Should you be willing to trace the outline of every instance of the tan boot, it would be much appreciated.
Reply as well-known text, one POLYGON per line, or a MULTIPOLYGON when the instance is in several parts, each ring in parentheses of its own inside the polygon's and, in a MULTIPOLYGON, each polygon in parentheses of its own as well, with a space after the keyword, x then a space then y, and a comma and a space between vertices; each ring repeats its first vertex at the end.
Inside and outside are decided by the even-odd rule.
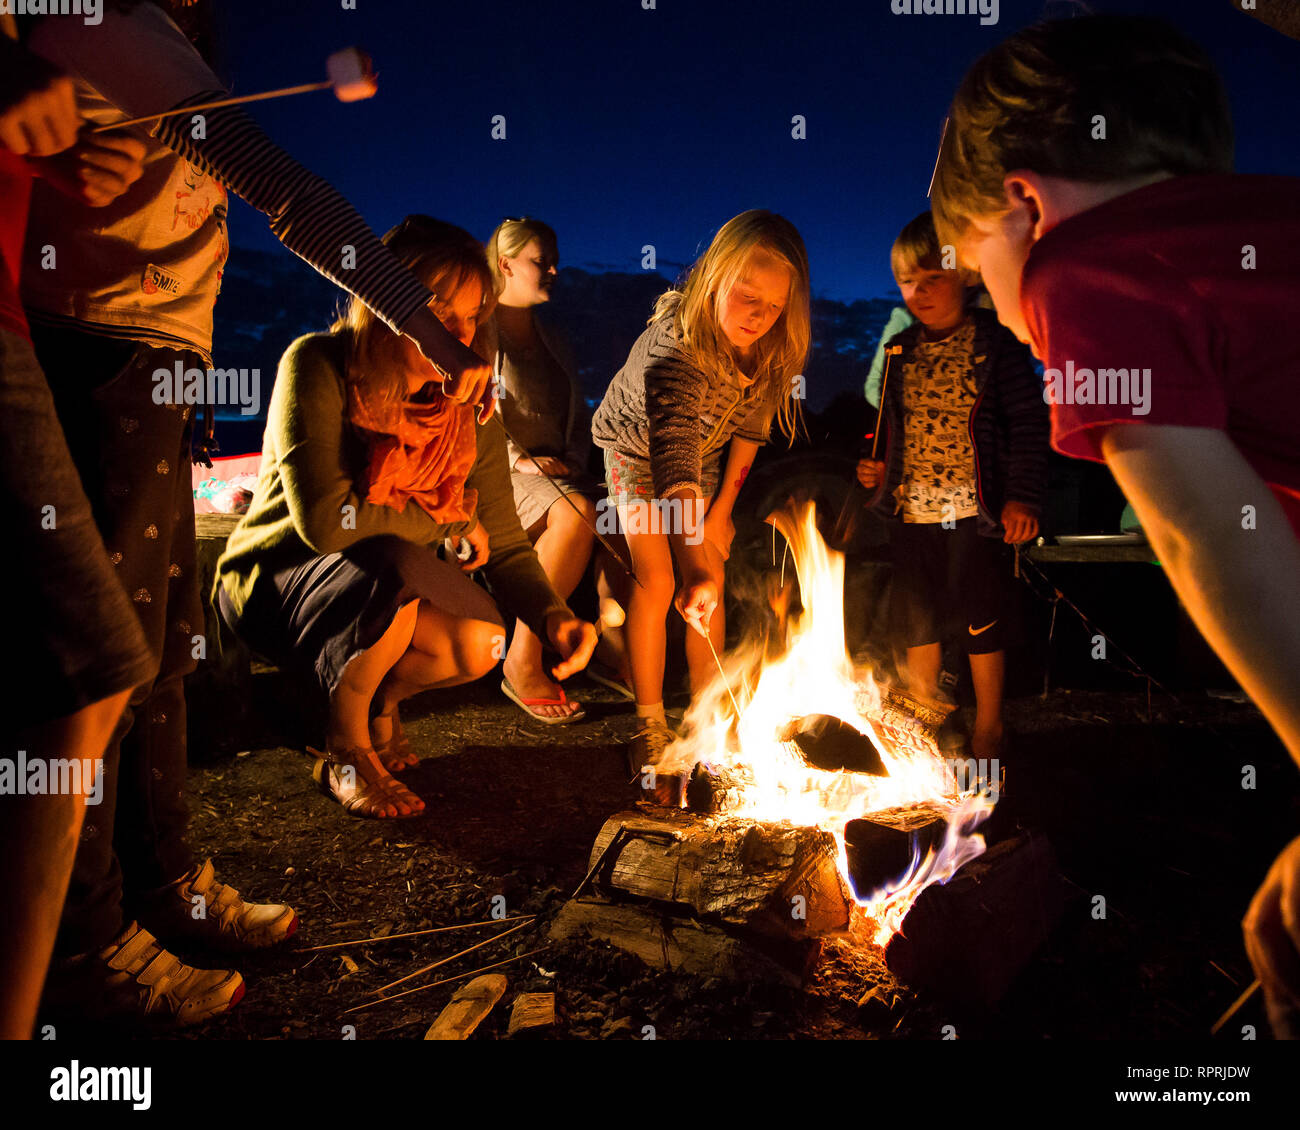
POLYGON ((284 905, 246 902, 235 889, 216 881, 212 861, 207 860, 173 883, 152 894, 140 913, 141 920, 157 935, 173 944, 186 942, 232 953, 247 952, 268 947, 284 941, 296 931, 299 919, 293 909, 284 905))
POLYGON ((110 945, 101 951, 80 955, 57 963, 51 970, 42 1005, 42 1015, 55 1019, 62 1017, 112 1022, 135 1021, 180 1026, 197 1024, 230 1010, 244 995, 245 985, 240 973, 228 970, 201 970, 189 966, 161 947, 150 932, 133 922, 110 945))

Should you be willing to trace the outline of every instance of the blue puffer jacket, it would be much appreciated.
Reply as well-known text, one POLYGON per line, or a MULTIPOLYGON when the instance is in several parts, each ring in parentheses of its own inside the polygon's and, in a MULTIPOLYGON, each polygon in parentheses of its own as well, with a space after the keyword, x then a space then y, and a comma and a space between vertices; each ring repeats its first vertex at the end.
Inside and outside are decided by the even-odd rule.
MULTIPOLYGON (((1046 486, 1051 415, 1029 350, 1001 325, 992 311, 974 307, 970 312, 975 321, 973 360, 976 395, 968 426, 975 454, 978 531, 986 536, 1003 536, 1000 515, 1004 503, 1015 500, 1040 513, 1046 486)), ((902 371, 915 349, 923 328, 918 322, 890 338, 886 347, 902 346, 903 354, 895 356, 890 366, 877 457, 886 463, 886 476, 867 504, 887 517, 894 517, 894 493, 903 478, 903 445, 894 439, 902 434, 902 371)), ((862 455, 869 456, 869 444, 862 455)))

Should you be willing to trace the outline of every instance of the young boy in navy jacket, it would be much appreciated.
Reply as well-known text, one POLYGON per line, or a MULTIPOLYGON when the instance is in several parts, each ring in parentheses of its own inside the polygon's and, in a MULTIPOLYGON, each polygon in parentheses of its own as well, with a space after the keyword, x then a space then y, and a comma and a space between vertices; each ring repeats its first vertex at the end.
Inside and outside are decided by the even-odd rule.
POLYGON ((895 350, 882 391, 881 434, 877 441, 878 460, 864 458, 857 466, 858 479, 873 495, 870 505, 901 520, 894 526, 895 589, 911 691, 934 699, 941 665, 941 634, 950 613, 959 613, 962 641, 970 662, 977 703, 971 752, 977 757, 997 757, 1002 735, 1005 621, 1010 571, 1006 547, 1035 537, 1045 484, 1048 447, 1048 413, 1029 352, 985 309, 967 306, 967 290, 973 274, 945 262, 929 211, 905 226, 891 251, 891 266, 909 311, 918 321, 886 342, 886 355, 895 350))

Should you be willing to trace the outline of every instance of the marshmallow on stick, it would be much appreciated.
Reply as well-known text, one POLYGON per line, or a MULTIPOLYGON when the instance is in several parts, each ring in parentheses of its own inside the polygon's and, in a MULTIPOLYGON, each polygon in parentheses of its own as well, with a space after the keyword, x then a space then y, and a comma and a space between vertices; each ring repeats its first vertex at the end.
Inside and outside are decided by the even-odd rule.
POLYGON ((168 117, 239 104, 265 100, 332 88, 340 102, 354 102, 369 98, 377 94, 377 77, 368 54, 356 47, 348 47, 332 54, 327 58, 327 73, 329 77, 326 81, 299 85, 250 95, 238 96, 178 108, 162 113, 140 117, 123 122, 114 122, 99 126, 91 132, 103 132, 163 119, 168 117))

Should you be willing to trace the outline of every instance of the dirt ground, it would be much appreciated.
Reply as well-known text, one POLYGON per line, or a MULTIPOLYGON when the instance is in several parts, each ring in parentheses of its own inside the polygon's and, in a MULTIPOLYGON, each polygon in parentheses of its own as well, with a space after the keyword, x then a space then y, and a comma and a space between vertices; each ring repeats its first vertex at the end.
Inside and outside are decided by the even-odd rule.
MULTIPOLYGON (((407 989, 540 949, 503 967, 510 989, 473 1038, 504 1039, 511 1000, 518 991, 554 991, 561 1017, 548 1038, 935 1038, 946 1023, 968 1036, 1024 1038, 1199 1038, 1252 979, 1237 924, 1268 862, 1294 832, 1300 812, 1294 769, 1253 708, 1201 695, 1154 699, 1149 721, 1146 695, 1060 691, 1010 702, 1003 817, 1049 837, 1074 896, 1057 931, 994 1010, 965 1011, 895 983, 879 955, 831 944, 805 990, 650 970, 603 942, 548 943, 545 926, 585 873, 593 839, 606 818, 638 799, 621 747, 633 728, 630 709, 605 691, 574 681, 590 711, 580 725, 547 728, 529 720, 487 681, 455 692, 431 693, 404 705, 407 731, 424 760, 404 778, 428 805, 420 819, 381 822, 350 817, 314 789, 305 755, 287 748, 259 748, 191 770, 192 841, 245 896, 293 904, 303 925, 287 950, 241 961, 248 996, 229 1016, 192 1034, 199 1039, 340 1039, 355 1025, 355 1039, 419 1039, 461 982, 435 987, 349 1014, 372 990, 484 939, 494 930, 465 930, 403 941, 352 941, 489 918, 497 895, 508 914, 538 914, 537 923, 402 986, 407 989), (1257 788, 1242 789, 1244 765, 1255 766, 1257 788), (310 954, 301 949, 338 940, 349 946, 310 954), (1094 895, 1106 896, 1107 917, 1094 918, 1094 895)), ((257 676, 257 714, 273 717, 288 693, 275 674, 257 676)), ((1261 1008, 1240 1014, 1265 1032, 1261 1008)))

